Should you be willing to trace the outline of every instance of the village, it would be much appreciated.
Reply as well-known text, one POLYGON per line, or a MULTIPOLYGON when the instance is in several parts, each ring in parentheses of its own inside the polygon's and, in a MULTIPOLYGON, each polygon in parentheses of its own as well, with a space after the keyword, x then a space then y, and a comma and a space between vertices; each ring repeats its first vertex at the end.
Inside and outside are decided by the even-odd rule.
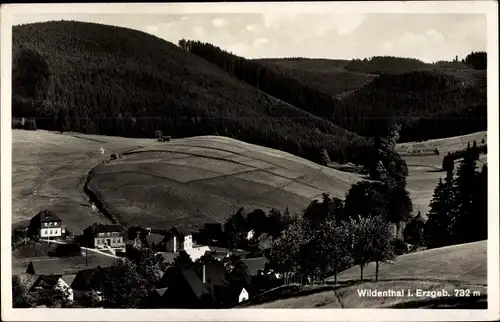
MULTIPOLYGON (((95 223, 83 230, 83 234, 79 236, 71 236, 60 218, 53 211, 43 210, 31 219, 26 230, 26 240, 58 245, 50 260, 31 260, 27 266, 25 273, 14 275, 13 279, 17 282, 25 293, 58 290, 66 297, 63 302, 74 307, 87 307, 89 294, 93 293, 98 302, 103 302, 102 293, 92 288, 92 277, 120 261, 129 260, 142 251, 153 253, 158 261, 158 277, 153 289, 147 297, 147 307, 158 308, 180 307, 185 308, 225 308, 232 307, 272 288, 278 287, 284 283, 283 276, 270 269, 269 260, 262 251, 252 252, 247 250, 217 246, 224 237, 224 225, 215 223, 206 223, 203 228, 196 230, 177 225, 161 231, 149 228, 134 227, 124 230, 121 225, 95 223), (90 253, 97 253, 110 260, 105 263, 101 261, 94 262, 86 261, 90 253), (174 274, 166 274, 173 266, 178 266, 174 274), (77 265, 74 258, 79 258, 77 265)), ((255 231, 251 229, 241 236, 248 243, 254 239, 255 231)), ((93 303, 91 307, 99 307, 99 303, 93 303)), ((38 308, 46 305, 38 303, 38 308)))

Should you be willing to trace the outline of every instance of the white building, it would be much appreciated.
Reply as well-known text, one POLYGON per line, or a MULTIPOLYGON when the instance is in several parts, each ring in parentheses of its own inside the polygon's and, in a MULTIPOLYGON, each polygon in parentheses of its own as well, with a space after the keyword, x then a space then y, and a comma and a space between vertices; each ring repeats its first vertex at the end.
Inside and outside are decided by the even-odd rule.
POLYGON ((193 248, 193 243, 192 234, 189 233, 178 227, 173 227, 169 232, 165 240, 165 251, 170 252, 176 253, 184 250, 187 251, 193 248))
POLYGON ((66 226, 61 224, 62 220, 58 217, 51 211, 47 210, 43 210, 33 217, 30 221, 30 230, 33 235, 36 235, 43 239, 58 238, 66 234, 66 226))
POLYGON ((247 234, 246 240, 247 238, 247 240, 251 240, 254 236, 254 230, 250 230, 247 234))
POLYGON ((245 288, 242 288, 242 289, 239 295, 239 303, 240 303, 249 299, 249 295, 245 288))

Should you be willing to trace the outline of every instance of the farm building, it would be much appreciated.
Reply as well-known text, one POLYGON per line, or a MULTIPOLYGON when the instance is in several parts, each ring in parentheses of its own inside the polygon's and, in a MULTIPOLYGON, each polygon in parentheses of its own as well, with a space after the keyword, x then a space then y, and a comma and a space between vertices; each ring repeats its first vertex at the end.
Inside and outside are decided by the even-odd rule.
POLYGON ((61 237, 66 234, 66 226, 61 224, 62 220, 53 212, 49 210, 42 210, 30 220, 29 230, 31 235, 39 237, 45 239, 56 239, 61 237))
POLYGON ((86 269, 78 272, 74 278, 71 284, 72 290, 73 288, 74 298, 78 300, 83 298, 87 292, 91 291, 91 281, 92 275, 96 272, 105 268, 98 267, 96 268, 86 269))
POLYGON ((192 234, 186 230, 180 227, 173 227, 166 235, 164 243, 166 252, 173 252, 175 253, 183 250, 187 251, 193 247, 193 243, 192 234))
POLYGON ((62 275, 43 275, 38 277, 36 281, 29 290, 29 292, 34 291, 43 287, 48 287, 61 290, 66 292, 66 299, 71 302, 74 300, 73 291, 70 286, 65 280, 62 275))
POLYGON ((84 230, 84 235, 85 241, 88 247, 101 249, 104 248, 125 248, 124 236, 121 225, 107 225, 95 223, 90 226, 84 230))

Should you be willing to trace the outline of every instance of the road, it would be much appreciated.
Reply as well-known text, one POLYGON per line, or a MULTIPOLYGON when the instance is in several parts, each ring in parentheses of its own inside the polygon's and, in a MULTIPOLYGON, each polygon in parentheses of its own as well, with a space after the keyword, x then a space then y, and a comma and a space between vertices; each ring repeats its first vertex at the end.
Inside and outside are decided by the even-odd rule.
MULTIPOLYGON (((102 255, 114 258, 120 258, 120 257, 102 251, 97 249, 84 247, 82 245, 81 249, 84 250, 92 252, 101 254, 102 255)), ((62 244, 66 244, 68 243, 56 240, 44 240, 42 241, 55 243, 62 244)))

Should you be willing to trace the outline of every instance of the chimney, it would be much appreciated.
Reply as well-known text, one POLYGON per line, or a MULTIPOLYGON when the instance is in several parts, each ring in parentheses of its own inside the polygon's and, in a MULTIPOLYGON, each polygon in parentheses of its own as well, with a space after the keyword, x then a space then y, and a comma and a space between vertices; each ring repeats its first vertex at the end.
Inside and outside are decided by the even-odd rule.
POLYGON ((206 271, 205 264, 203 264, 202 269, 202 281, 204 285, 206 282, 206 271))

